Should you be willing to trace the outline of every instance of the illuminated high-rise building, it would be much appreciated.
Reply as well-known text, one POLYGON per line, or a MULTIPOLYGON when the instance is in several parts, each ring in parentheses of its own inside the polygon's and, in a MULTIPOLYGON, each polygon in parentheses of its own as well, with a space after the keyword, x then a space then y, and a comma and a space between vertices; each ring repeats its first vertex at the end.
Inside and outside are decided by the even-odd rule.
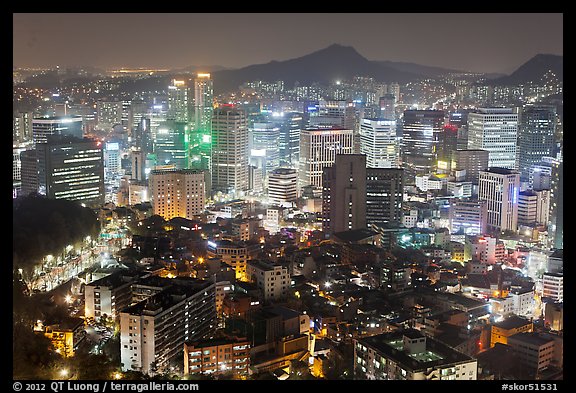
POLYGON ((513 112, 512 108, 480 108, 475 112, 469 113, 468 118, 468 149, 479 149, 488 150, 489 154, 489 159, 488 166, 512 169, 516 169, 517 140, 518 136, 518 114, 513 112))
POLYGON ((32 129, 33 112, 21 112, 14 115, 13 120, 13 142, 16 143, 26 142, 32 140, 32 129))
POLYGON ((97 107, 97 122, 98 128, 104 130, 108 130, 118 124, 122 124, 122 118, 123 110, 122 101, 98 101, 96 105, 97 107))
POLYGON ((188 152, 186 139, 188 130, 188 125, 183 122, 179 122, 171 120, 167 120, 158 127, 154 144, 154 151, 157 160, 156 165, 161 166, 170 165, 177 169, 186 169, 188 162, 188 152))
POLYGON ((104 156, 105 178, 107 180, 120 177, 121 168, 121 155, 120 144, 117 142, 106 142, 104 146, 104 156))
POLYGON ((77 201, 92 205, 99 205, 104 203, 104 167, 103 152, 100 143, 89 139, 82 139, 66 136, 56 136, 48 138, 47 142, 36 146, 38 167, 38 192, 52 199, 64 199, 77 201))
POLYGON ((301 131, 300 140, 299 175, 299 185, 301 190, 306 185, 311 185, 317 188, 322 188, 322 173, 324 168, 332 165, 335 161, 336 155, 341 154, 354 154, 354 131, 351 129, 334 128, 330 129, 308 128, 301 131))
POLYGON ((367 224, 374 224, 392 222, 401 222, 403 216, 404 170, 400 168, 372 168, 368 167, 366 170, 366 220, 367 224))
POLYGON ((66 135, 81 138, 83 137, 82 122, 82 117, 78 116, 64 116, 60 117, 33 118, 32 122, 32 139, 35 144, 46 143, 48 136, 53 135, 66 135))
POLYGON ((178 170, 152 170, 149 177, 149 188, 154 214, 159 215, 167 220, 177 217, 192 219, 194 215, 200 214, 204 211, 205 203, 205 193, 204 172, 201 170, 182 169, 178 170))
POLYGON ((345 128, 355 130, 355 109, 352 101, 348 100, 330 100, 320 99, 317 113, 311 113, 309 121, 310 127, 327 128, 345 128))
POLYGON ((296 169, 286 168, 278 168, 269 173, 268 184, 268 196, 271 203, 282 205, 291 206, 291 203, 297 199, 297 185, 298 175, 296 169))
POLYGON ((478 184, 479 172, 488 169, 488 163, 489 153, 487 150, 473 149, 466 149, 464 150, 456 150, 452 152, 451 164, 450 167, 453 172, 461 172, 465 171, 465 174, 462 179, 457 179, 460 180, 469 181, 475 184, 478 184))
POLYGON ((394 120, 370 118, 361 119, 360 126, 360 153, 366 155, 366 163, 369 168, 399 168, 399 150, 396 141, 396 123, 394 120))
POLYGON ((413 182, 416 175, 426 175, 436 171, 437 165, 439 147, 442 139, 441 135, 444 131, 444 112, 436 110, 405 110, 403 119, 402 151, 404 169, 406 170, 406 179, 408 183, 413 182))
POLYGON ((390 120, 396 120, 396 116, 395 109, 396 99, 394 94, 386 94, 379 98, 379 118, 390 120))
POLYGON ((518 195, 520 190, 519 173, 509 169, 493 167, 479 173, 479 183, 478 200, 487 200, 487 227, 488 231, 517 231, 518 213, 518 195))
POLYGON ((173 79, 171 84, 168 87, 168 102, 167 119, 187 123, 189 122, 189 89, 184 80, 173 79))
POLYGON ((250 138, 249 141, 251 157, 254 161, 261 161, 261 168, 265 179, 268 172, 279 167, 279 150, 280 128, 275 122, 269 121, 255 121, 249 129, 250 138))
POLYGON ((337 154, 333 166, 323 167, 322 183, 322 200, 323 232, 330 233, 366 228, 366 154, 337 154))
POLYGON ((303 124, 303 114, 296 112, 288 112, 281 114, 280 119, 276 119, 280 125, 280 134, 279 147, 280 165, 284 167, 298 168, 298 164, 300 148, 300 135, 303 124))
POLYGON ((190 145, 190 168, 211 169, 212 128, 212 119, 214 107, 213 98, 213 82, 209 73, 198 73, 193 82, 192 110, 191 118, 192 122, 191 126, 190 145))
POLYGON ((556 130, 556 108, 552 106, 531 106, 524 107, 520 115, 520 124, 518 132, 518 168, 520 172, 521 180, 525 182, 529 181, 530 169, 539 163, 543 157, 552 157, 554 148, 554 137, 556 130))
POLYGON ((238 196, 242 195, 249 187, 248 177, 249 155, 248 126, 245 112, 231 107, 223 107, 214 109, 212 119, 212 166, 211 170, 212 190, 221 192, 238 196))

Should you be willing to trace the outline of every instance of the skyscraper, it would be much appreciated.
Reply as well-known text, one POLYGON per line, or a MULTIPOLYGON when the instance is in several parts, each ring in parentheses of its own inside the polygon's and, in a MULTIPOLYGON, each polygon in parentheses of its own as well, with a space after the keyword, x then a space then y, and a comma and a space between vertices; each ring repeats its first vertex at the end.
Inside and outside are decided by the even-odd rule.
POLYGON ((366 156, 362 154, 337 154, 333 165, 329 167, 324 167, 322 179, 323 183, 322 200, 323 232, 332 233, 350 230, 366 228, 366 156))
POLYGON ((251 157, 261 161, 264 178, 272 170, 279 167, 279 152, 280 128, 275 122, 269 121, 254 121, 253 126, 249 128, 250 140, 249 139, 251 157))
POLYGON ((189 122, 189 89, 184 80, 179 80, 173 79, 171 85, 168 86, 168 102, 167 119, 187 123, 189 122))
POLYGON ((386 94, 379 98, 379 118, 390 120, 396 120, 395 107, 396 99, 394 94, 386 94))
POLYGON ((221 107, 213 111, 212 124, 212 190, 226 193, 230 193, 239 196, 249 188, 248 180, 249 151, 248 134, 248 126, 245 112, 231 107, 221 107))
POLYGON ((47 137, 51 135, 66 135, 73 136, 77 138, 83 138, 82 119, 80 116, 62 116, 60 117, 34 118, 32 121, 32 137, 35 144, 47 142, 47 137))
POLYGON ((444 112, 436 110, 404 110, 402 142, 404 170, 406 170, 407 182, 412 183, 416 175, 425 175, 435 171, 437 167, 438 151, 440 142, 442 138, 441 134, 444 130, 444 112))
POLYGON ((156 139, 154 143, 154 153, 156 154, 157 166, 173 165, 176 169, 186 169, 188 162, 188 152, 186 140, 186 135, 188 131, 188 125, 184 122, 179 122, 172 120, 168 120, 160 124, 156 134, 156 139))
POLYGON ((487 229, 490 231, 517 231, 518 207, 519 179, 519 173, 505 168, 494 167, 479 173, 479 183, 478 200, 486 200, 488 213, 487 218, 487 229))
POLYGON ((469 181, 477 185, 478 183, 479 172, 488 169, 489 152, 487 150, 471 149, 467 149, 463 150, 457 150, 452 152, 451 169, 454 172, 465 171, 465 177, 461 180, 469 181))
POLYGON ((556 127, 556 108, 552 106, 531 106, 524 107, 521 113, 520 118, 520 125, 518 133, 518 168, 520 172, 521 180, 525 182, 529 181, 530 168, 539 163, 543 157, 553 157, 554 138, 556 127))
POLYGON ((367 166, 373 168, 395 168, 399 167, 399 150, 396 141, 396 123, 394 120, 370 118, 361 119, 360 126, 360 153, 366 155, 367 166))
POLYGON ((48 137, 47 143, 37 144, 38 170, 38 191, 49 198, 74 200, 88 204, 98 205, 104 203, 104 167, 103 152, 99 142, 88 139, 82 139, 66 136, 48 137))
POLYGON ((331 166, 335 161, 336 155, 341 154, 354 154, 354 133, 352 129, 346 129, 336 128, 330 129, 308 128, 301 131, 300 140, 299 177, 299 185, 301 190, 303 186, 312 185, 318 188, 322 188, 322 172, 324 167, 331 166))
POLYGON ((189 139, 190 143, 190 167, 211 170, 212 129, 212 119, 214 107, 213 98, 213 82, 209 73, 198 73, 193 83, 192 131, 189 139))
POLYGON ((300 135, 303 124, 303 114, 296 112, 287 112, 282 115, 279 121, 280 123, 280 137, 279 144, 280 166, 287 167, 297 168, 298 166, 300 143, 300 135))
POLYGON ((286 168, 276 168, 270 174, 268 180, 268 195, 269 199, 272 204, 289 205, 297 199, 297 185, 298 175, 296 169, 286 168))
POLYGON ((488 166, 512 169, 516 169, 517 140, 518 136, 518 114, 513 112, 511 108, 481 108, 476 111, 468 114, 468 149, 481 149, 489 151, 489 159, 488 166))
POLYGON ((367 224, 378 223, 385 223, 394 221, 401 222, 403 214, 403 198, 404 170, 400 168, 372 168, 368 167, 366 171, 366 220, 367 224))

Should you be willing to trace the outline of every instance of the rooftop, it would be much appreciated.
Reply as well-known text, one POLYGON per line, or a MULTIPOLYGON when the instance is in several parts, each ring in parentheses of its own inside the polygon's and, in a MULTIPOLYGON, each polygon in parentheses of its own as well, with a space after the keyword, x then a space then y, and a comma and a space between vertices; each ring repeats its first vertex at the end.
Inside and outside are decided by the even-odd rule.
POLYGON ((380 353, 385 357, 391 359, 405 367, 414 371, 425 370, 429 368, 443 365, 473 361, 472 358, 447 346, 447 345, 431 337, 426 337, 426 350, 421 353, 411 355, 402 349, 403 345, 402 338, 406 333, 405 331, 394 331, 396 332, 382 334, 369 337, 358 340, 359 343, 371 347, 380 353))
POLYGON ((511 345, 514 341, 518 341, 524 343, 539 346, 541 346, 554 341, 554 339, 550 337, 548 338, 542 336, 538 333, 534 332, 521 332, 523 333, 518 333, 508 337, 508 344, 511 345))
POLYGON ((346 242, 355 242, 363 240, 369 238, 378 234, 378 232, 363 228, 360 229, 345 231, 334 233, 334 236, 346 242))
POLYGON ((500 322, 493 324, 494 327, 498 327, 499 328, 508 330, 511 329, 519 328, 528 324, 532 324, 533 323, 529 320, 515 315, 513 315, 500 322))

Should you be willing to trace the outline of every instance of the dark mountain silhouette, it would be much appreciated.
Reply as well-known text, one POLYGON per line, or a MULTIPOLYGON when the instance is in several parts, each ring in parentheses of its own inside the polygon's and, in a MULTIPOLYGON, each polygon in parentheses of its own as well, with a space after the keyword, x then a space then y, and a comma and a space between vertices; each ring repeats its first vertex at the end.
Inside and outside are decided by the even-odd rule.
POLYGON ((550 70, 561 80, 563 80, 563 56, 548 54, 538 54, 519 67, 518 69, 508 76, 500 77, 489 82, 490 84, 497 85, 513 85, 524 84, 530 82, 540 82, 545 73, 550 70))
POLYGON ((427 66, 414 63, 407 62, 385 61, 378 61, 377 63, 381 64, 381 65, 395 69, 399 71, 407 72, 424 76, 430 77, 434 77, 451 73, 460 73, 465 71, 432 66, 427 66))
POLYGON ((326 48, 301 57, 284 61, 272 61, 268 63, 248 66, 240 69, 213 72, 214 90, 216 94, 237 89, 244 82, 257 80, 272 81, 283 80, 289 89, 298 81, 302 85, 308 85, 314 82, 322 84, 328 84, 340 79, 350 79, 355 76, 367 76, 375 78, 378 82, 397 82, 402 83, 422 78, 419 75, 398 70, 375 61, 368 60, 357 52, 353 47, 334 44, 326 48))

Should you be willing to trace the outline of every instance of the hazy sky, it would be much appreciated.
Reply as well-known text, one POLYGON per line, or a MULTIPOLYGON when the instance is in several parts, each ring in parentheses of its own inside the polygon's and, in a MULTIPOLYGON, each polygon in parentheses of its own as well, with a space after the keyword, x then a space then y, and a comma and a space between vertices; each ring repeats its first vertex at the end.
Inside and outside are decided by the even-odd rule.
POLYGON ((538 53, 563 55, 563 15, 559 13, 407 13, 165 13, 13 13, 13 65, 30 67, 80 65, 91 65, 97 67, 163 67, 172 68, 193 65, 218 65, 234 68, 276 60, 280 61, 302 56, 336 43, 353 47, 367 59, 401 61, 472 71, 509 73, 538 53))

